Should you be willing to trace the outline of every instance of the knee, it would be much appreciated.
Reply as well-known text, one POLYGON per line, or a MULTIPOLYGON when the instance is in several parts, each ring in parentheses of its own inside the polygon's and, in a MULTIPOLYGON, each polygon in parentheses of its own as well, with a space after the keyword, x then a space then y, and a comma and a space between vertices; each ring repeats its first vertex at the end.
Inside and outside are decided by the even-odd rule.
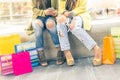
POLYGON ((43 24, 41 20, 36 19, 36 21, 35 19, 32 23, 32 25, 36 27, 38 24, 41 28, 43 25, 43 24))
POLYGON ((57 22, 60 23, 66 23, 67 22, 67 18, 63 15, 62 15, 58 17, 57 18, 57 22))
POLYGON ((53 28, 55 26, 55 22, 52 20, 50 20, 46 22, 46 27, 49 29, 53 28))

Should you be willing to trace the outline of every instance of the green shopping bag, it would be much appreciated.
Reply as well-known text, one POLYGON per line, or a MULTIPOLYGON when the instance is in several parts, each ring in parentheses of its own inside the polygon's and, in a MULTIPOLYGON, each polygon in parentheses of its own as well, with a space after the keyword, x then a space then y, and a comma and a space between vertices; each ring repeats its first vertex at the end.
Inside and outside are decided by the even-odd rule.
POLYGON ((115 48, 116 57, 119 58, 120 58, 120 27, 112 27, 111 30, 111 35, 113 36, 114 42, 114 48, 115 46, 114 50, 115 48))

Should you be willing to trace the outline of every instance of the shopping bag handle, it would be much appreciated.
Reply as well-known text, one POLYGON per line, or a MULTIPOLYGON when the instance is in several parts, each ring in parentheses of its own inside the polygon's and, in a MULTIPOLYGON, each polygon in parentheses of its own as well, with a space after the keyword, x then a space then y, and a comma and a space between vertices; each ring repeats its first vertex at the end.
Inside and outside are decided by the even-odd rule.
MULTIPOLYGON (((11 64, 6 56, 4 56, 5 58, 5 62, 6 60, 7 64, 11 65, 12 63, 11 64)), ((2 70, 2 66, 0 66, 0 73, 2 70)))
POLYGON ((5 57, 5 60, 10 66, 11 64, 8 59, 9 58, 5 57))

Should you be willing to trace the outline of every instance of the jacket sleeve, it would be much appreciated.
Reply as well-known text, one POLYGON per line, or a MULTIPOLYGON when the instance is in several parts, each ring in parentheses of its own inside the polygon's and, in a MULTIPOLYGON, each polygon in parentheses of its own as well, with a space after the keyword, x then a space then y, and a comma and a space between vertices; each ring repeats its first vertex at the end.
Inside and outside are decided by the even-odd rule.
POLYGON ((51 0, 51 4, 54 9, 58 10, 58 6, 59 2, 58 4, 59 0, 51 0))
POLYGON ((32 10, 34 15, 39 16, 45 16, 44 10, 38 8, 40 7, 37 5, 37 0, 32 0, 32 10))
POLYGON ((59 0, 51 0, 51 5, 56 11, 57 9, 57 15, 55 17, 58 15, 58 4, 59 0))
POLYGON ((78 0, 78 1, 77 5, 79 6, 72 10, 72 12, 76 15, 78 15, 82 13, 86 12, 87 2, 87 0, 78 0))
POLYGON ((67 10, 65 8, 66 0, 59 0, 59 4, 58 9, 60 14, 64 12, 65 11, 67 10))

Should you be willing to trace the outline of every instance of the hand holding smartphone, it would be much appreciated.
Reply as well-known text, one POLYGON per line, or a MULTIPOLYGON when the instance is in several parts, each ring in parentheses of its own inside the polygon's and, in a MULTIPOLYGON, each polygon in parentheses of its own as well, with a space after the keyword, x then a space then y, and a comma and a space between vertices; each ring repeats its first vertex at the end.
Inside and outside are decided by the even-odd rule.
POLYGON ((53 8, 48 8, 49 11, 50 9, 50 13, 52 16, 56 16, 57 14, 57 10, 56 10, 52 7, 53 8))
POLYGON ((47 9, 51 11, 52 11, 56 10, 52 7, 50 8, 47 9))

